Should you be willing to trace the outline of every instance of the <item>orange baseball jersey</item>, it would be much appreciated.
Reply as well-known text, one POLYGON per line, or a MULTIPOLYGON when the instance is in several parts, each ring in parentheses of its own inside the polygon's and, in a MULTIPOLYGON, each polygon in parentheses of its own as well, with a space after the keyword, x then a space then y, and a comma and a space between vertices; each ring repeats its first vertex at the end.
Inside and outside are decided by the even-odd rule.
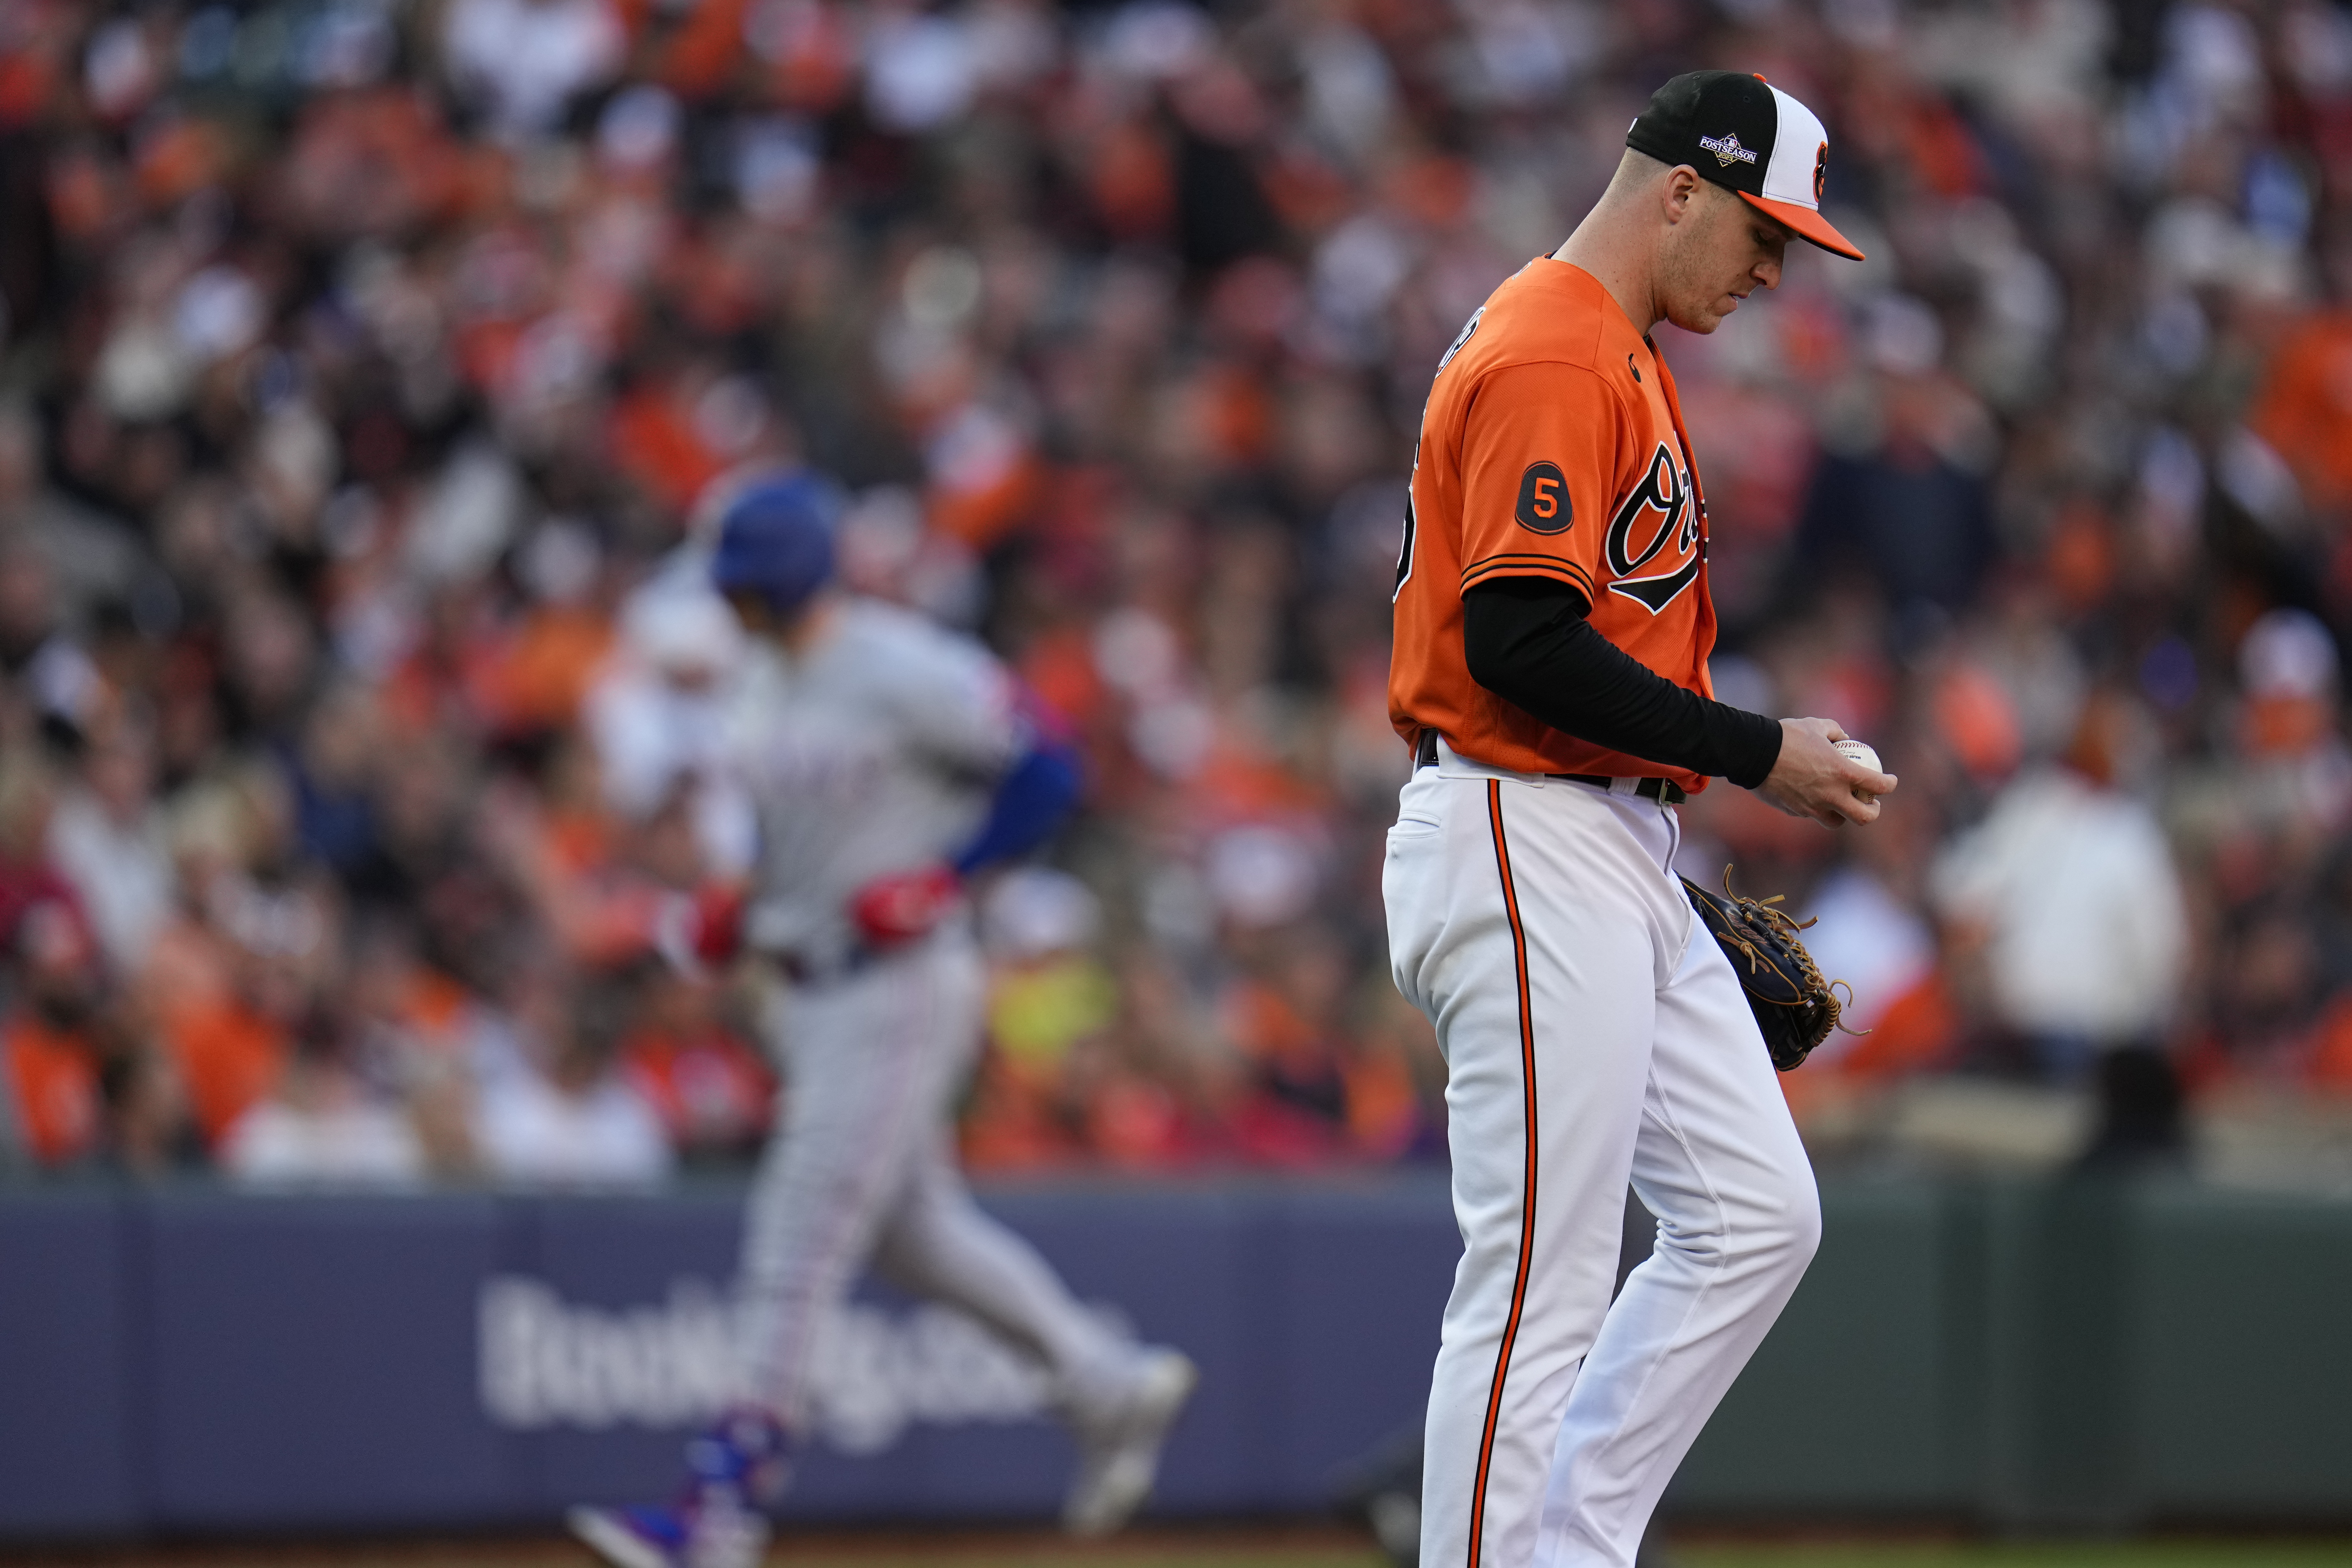
POLYGON ((1511 576, 1545 576, 1574 586, 1591 605, 1590 623, 1613 644, 1665 679, 1711 698, 1707 661, 1717 629, 1706 570, 1706 516, 1671 377, 1651 345, 1597 280, 1575 265, 1539 257, 1499 286, 1442 360, 1423 416, 1397 577, 1390 701, 1392 723, 1410 743, 1423 728, 1437 730, 1464 756, 1514 772, 1670 777, 1692 793, 1706 787, 1704 776, 1601 747, 1554 729, 1475 682, 1464 651, 1463 593, 1478 583, 1511 576))

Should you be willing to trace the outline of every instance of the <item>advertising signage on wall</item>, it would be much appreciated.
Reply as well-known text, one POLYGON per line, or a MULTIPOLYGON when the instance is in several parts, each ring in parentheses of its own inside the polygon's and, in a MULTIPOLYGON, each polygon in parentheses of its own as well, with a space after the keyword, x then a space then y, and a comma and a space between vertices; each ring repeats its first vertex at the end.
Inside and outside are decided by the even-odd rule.
MULTIPOLYGON (((727 1293, 740 1199, 730 1192, 604 1199, 474 1194, 257 1198, 203 1190, 0 1189, 0 1543, 173 1533, 550 1528, 570 1503, 659 1499, 674 1485, 681 1433, 726 1399, 740 1356, 727 1293)), ((2001 1529, 2122 1529, 2154 1521, 2352 1520, 2352 1348, 2340 1325, 2352 1275, 2352 1203, 2197 1188, 1907 1177, 1825 1183, 1825 1244, 1793 1302, 1701 1437, 1666 1500, 1680 1516, 1970 1519, 2001 1529)), ((1170 1445, 1154 1509, 1166 1517, 1320 1511, 1349 1484, 1353 1464, 1416 1426, 1460 1240, 1443 1181, 1383 1175, 1356 1183, 999 1189, 986 1199, 1088 1298, 1129 1304, 1139 1333, 1184 1348, 1204 1376, 1170 1445)), ((1074 1458, 1034 1372, 968 1318, 867 1289, 830 1327, 816 1381, 817 1437, 797 1465, 786 1520, 1051 1519, 1074 1458)))
MULTIPOLYGON (((129 1190, 68 1200, 30 1191, 0 1194, 0 1388, 47 1395, 0 1401, 0 1542, 177 1531, 547 1525, 572 1503, 658 1500, 675 1485, 681 1436, 729 1401, 741 1360, 727 1284, 738 1241, 737 1194, 604 1198, 475 1194, 280 1197, 129 1190)), ((1443 1184, 1389 1181, 1371 1191, 1076 1189, 995 1194, 988 1200, 1088 1298, 1134 1303, 1133 1332, 1182 1346, 1203 1367, 1203 1384, 1170 1444, 1157 1505, 1166 1514, 1225 1514, 1325 1508, 1348 1462, 1417 1418, 1458 1240, 1443 1184)), ((1075 1458, 1037 1370, 965 1314, 867 1287, 826 1326, 814 1373, 814 1443, 801 1458, 784 1512, 802 1519, 1053 1518, 1075 1458)))
MULTIPOLYGON (((495 1426, 520 1432, 563 1426, 595 1432, 621 1425, 679 1431, 709 1421, 741 1396, 737 1320, 725 1296, 708 1279, 679 1278, 651 1304, 610 1308, 567 1300, 548 1282, 522 1275, 499 1275, 484 1282, 479 1297, 478 1373, 482 1412, 495 1426)), ((1047 1417, 1051 1391, 1043 1373, 966 1314, 933 1302, 898 1310, 859 1300, 848 1304, 820 1331, 810 1391, 815 1439, 843 1455, 873 1456, 889 1451, 910 1426, 1015 1422, 1047 1417)), ((1118 1331, 1131 1332, 1113 1308, 1097 1309, 1118 1331)))

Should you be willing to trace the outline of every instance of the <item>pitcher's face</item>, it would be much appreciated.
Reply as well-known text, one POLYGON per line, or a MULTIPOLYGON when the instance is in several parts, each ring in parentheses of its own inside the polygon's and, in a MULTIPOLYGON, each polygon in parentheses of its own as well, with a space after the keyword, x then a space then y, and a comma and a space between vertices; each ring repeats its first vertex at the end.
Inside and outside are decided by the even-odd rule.
POLYGON ((1662 314, 1677 326, 1696 333, 1711 333, 1757 288, 1772 289, 1780 281, 1789 234, 1780 225, 1732 192, 1701 181, 1685 219, 1674 226, 1662 260, 1660 280, 1662 314))

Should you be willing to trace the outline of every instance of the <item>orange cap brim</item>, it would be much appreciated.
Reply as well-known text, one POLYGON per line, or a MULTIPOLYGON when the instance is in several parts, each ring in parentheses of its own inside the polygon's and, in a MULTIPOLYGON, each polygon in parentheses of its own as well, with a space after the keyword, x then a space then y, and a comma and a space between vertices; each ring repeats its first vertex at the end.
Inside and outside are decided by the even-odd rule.
POLYGON ((1866 259, 1864 253, 1822 217, 1818 211, 1787 203, 1772 201, 1744 192, 1738 192, 1742 198, 1768 215, 1799 237, 1820 247, 1837 255, 1857 260, 1866 259))

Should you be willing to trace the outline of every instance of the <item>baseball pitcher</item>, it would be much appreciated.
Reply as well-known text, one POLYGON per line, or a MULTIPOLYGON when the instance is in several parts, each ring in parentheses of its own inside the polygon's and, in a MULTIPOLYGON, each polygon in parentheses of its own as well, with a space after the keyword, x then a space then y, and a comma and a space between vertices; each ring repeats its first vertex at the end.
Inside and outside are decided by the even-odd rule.
POLYGON ((1756 288, 1775 286, 1790 236, 1860 258, 1818 208, 1829 150, 1822 122, 1796 100, 1755 76, 1712 70, 1674 78, 1633 122, 1613 182, 1564 246, 1507 279, 1470 320, 1437 370, 1419 437, 1394 603, 1391 716, 1416 756, 1387 846, 1383 886, 1395 983, 1433 1022, 1447 1063, 1454 1202, 1465 1245, 1444 1322, 1425 1431, 1422 1563, 1593 1568, 1632 1563, 1653 1507, 1703 1424, 1791 1294, 1817 1244, 1814 1180, 1738 979, 1696 918, 1670 865, 1680 840, 1676 805, 1719 776, 1827 825, 1871 822, 1895 780, 1836 751, 1843 732, 1823 719, 1772 720, 1712 700, 1706 514, 1671 376, 1649 333, 1658 321, 1709 333, 1756 288), (1660 1220, 1655 1249, 1611 1303, 1627 1182, 1660 1220))

